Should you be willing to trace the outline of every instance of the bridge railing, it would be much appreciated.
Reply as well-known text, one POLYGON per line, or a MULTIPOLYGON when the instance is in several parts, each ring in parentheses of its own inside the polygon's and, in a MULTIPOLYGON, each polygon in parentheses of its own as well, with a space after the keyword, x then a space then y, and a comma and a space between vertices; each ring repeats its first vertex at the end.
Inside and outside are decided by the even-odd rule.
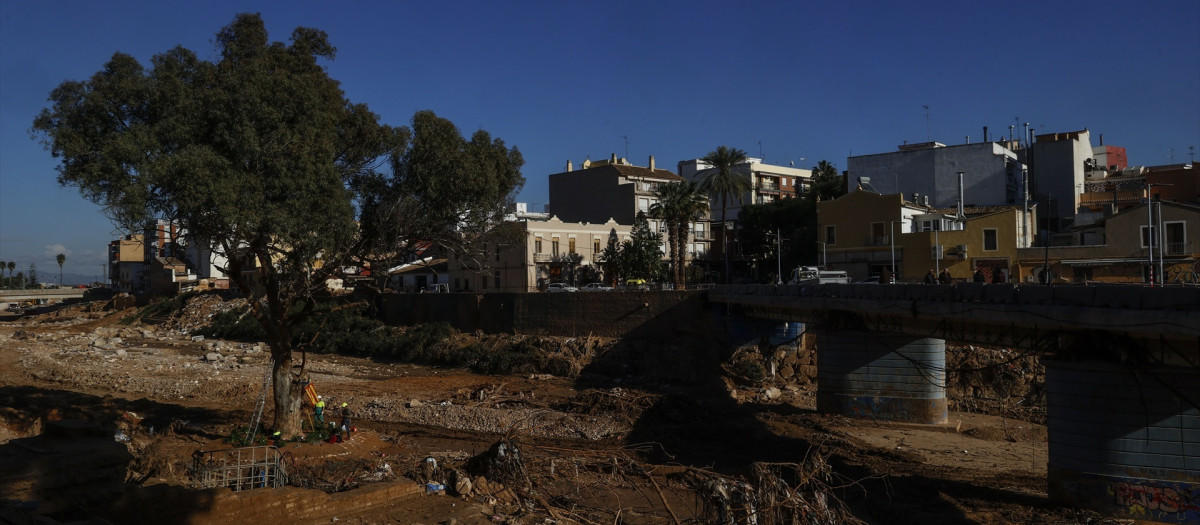
POLYGON ((764 285, 719 285, 711 293, 719 301, 721 296, 751 295, 756 296, 849 298, 854 299, 888 301, 912 301, 977 302, 1028 305, 1115 308, 1147 310, 1200 311, 1200 287, 1189 286, 1152 287, 1137 285, 1052 286, 1024 284, 959 283, 948 285, 902 284, 890 285, 866 284, 764 285))

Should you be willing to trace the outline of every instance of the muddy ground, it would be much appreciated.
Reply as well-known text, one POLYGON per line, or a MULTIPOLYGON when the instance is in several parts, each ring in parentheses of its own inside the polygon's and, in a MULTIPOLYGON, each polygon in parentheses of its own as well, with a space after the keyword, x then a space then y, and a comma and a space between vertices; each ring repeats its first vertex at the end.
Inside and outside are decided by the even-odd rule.
MULTIPOLYGON (((948 425, 928 426, 853 419, 815 412, 812 348, 746 349, 736 352, 690 328, 638 341, 537 339, 536 345, 572 347, 587 360, 571 378, 546 374, 478 375, 468 371, 309 353, 308 375, 333 409, 345 402, 358 430, 346 443, 285 443, 293 487, 349 494, 377 483, 439 482, 447 488, 371 508, 347 508, 315 522, 427 524, 450 523, 746 523, 752 513, 759 523, 1116 523, 1083 511, 1059 507, 1046 500, 1046 437, 1041 369, 1035 356, 1022 356, 1005 349, 951 348, 948 352, 952 414, 948 425), (739 361, 766 361, 766 377, 748 377, 739 361), (498 456, 498 443, 511 453, 498 456)), ((115 311, 93 302, 26 317, 0 319, 0 483, 0 523, 141 522, 221 522, 217 518, 142 499, 132 511, 121 496, 162 486, 189 487, 193 452, 228 448, 225 438, 252 421, 270 354, 258 343, 195 338, 190 334, 222 303, 209 297, 178 316, 128 323, 131 310, 115 311), (119 469, 73 487, 69 502, 36 487, 52 474, 21 471, 31 452, 51 448, 32 440, 53 428, 60 432, 74 424, 98 430, 116 466, 103 466, 99 453, 65 461, 45 470, 74 470, 81 480, 87 470, 119 469)), ((263 420, 271 419, 269 400, 263 420)))

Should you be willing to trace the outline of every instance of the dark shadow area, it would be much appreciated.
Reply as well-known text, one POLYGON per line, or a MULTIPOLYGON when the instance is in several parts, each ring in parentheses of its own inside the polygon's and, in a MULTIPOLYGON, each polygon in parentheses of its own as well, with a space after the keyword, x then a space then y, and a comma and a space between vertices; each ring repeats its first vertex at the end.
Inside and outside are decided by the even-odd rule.
POLYGON ((119 523, 159 523, 182 522, 189 515, 208 510, 214 497, 211 492, 163 486, 147 489, 139 486, 140 480, 128 479, 136 460, 125 443, 134 436, 145 437, 152 432, 194 435, 198 443, 222 437, 214 428, 242 415, 140 399, 134 400, 29 386, 2 386, 0 392, 1 413, 9 429, 29 437, 13 439, 0 446, 0 523, 41 523, 35 515, 65 522, 101 517, 119 523), (160 497, 163 491, 170 491, 171 498, 160 497))
MULTIPOLYGON (((785 404, 738 403, 727 391, 726 381, 738 381, 724 370, 739 345, 748 342, 745 333, 729 335, 725 306, 709 304, 699 298, 667 310, 636 329, 586 367, 576 383, 578 389, 620 389, 657 396, 658 401, 643 412, 625 440, 627 444, 651 444, 641 448, 643 459, 656 463, 677 464, 735 475, 746 475, 754 462, 802 463, 807 455, 819 451, 829 454, 834 494, 868 523, 974 523, 961 512, 965 500, 972 509, 994 502, 997 507, 1016 505, 1047 513, 1056 509, 1046 498, 928 476, 929 469, 916 457, 848 444, 846 437, 830 429, 834 417, 785 404), (782 433, 770 427, 781 421, 795 428, 782 433)), ((1010 486, 1027 487, 1035 480, 1016 475, 1010 486)), ((1023 520, 1019 517, 1004 517, 998 522, 1023 520)))

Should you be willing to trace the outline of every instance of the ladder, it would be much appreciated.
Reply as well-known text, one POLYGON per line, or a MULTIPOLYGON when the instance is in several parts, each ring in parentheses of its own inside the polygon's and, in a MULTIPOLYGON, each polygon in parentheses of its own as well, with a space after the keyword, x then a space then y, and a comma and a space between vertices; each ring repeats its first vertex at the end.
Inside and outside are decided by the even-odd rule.
POLYGON ((264 377, 263 384, 253 417, 253 419, 249 426, 249 435, 248 444, 253 445, 265 406, 271 380, 271 376, 273 369, 273 357, 268 363, 267 369, 264 377))

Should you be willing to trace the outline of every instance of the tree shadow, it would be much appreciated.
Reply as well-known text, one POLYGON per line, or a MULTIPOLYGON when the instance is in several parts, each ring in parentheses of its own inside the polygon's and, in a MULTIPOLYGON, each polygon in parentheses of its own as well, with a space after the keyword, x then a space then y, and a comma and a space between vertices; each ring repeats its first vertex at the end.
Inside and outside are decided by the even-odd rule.
POLYGON ((179 488, 169 502, 161 499, 139 497, 137 506, 124 501, 145 491, 136 480, 127 479, 136 460, 126 443, 130 439, 147 438, 153 427, 160 437, 166 433, 194 434, 204 441, 221 437, 213 428, 229 419, 223 412, 140 399, 131 400, 32 386, 0 386, 0 402, 5 408, 0 412, 9 430, 28 436, 12 439, 0 446, 0 522, 39 522, 35 515, 66 522, 101 517, 123 523, 184 521, 187 516, 210 509, 213 493, 179 488))

